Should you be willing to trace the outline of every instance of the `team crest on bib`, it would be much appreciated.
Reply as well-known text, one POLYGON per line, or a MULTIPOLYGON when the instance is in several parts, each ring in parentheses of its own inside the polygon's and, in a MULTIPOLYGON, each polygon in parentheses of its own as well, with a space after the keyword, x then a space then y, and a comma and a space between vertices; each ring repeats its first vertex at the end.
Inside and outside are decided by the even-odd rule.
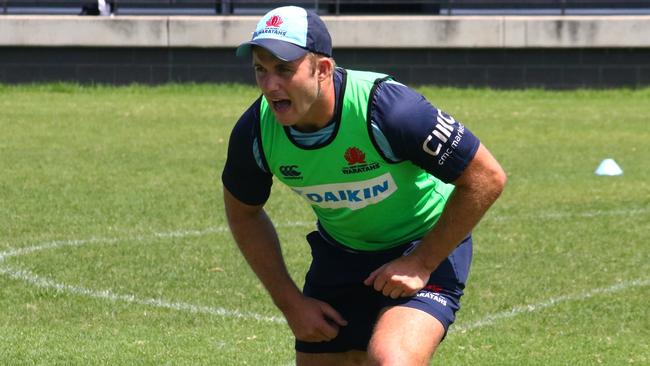
POLYGON ((348 165, 342 168, 343 174, 353 174, 365 172, 380 168, 380 164, 376 162, 367 163, 365 159, 365 153, 357 147, 350 147, 344 152, 344 157, 348 164, 348 165))

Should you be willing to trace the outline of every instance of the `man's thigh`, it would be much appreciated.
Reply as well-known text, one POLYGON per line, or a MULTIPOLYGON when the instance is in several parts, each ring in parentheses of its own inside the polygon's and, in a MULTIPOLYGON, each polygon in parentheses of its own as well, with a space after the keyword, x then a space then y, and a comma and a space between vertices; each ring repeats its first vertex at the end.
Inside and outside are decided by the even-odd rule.
POLYGON ((347 321, 347 325, 339 327, 339 331, 336 337, 328 342, 307 342, 296 340, 295 348, 298 352, 318 354, 325 353, 338 353, 353 350, 365 351, 378 315, 382 309, 381 294, 362 284, 332 287, 305 285, 304 295, 326 302, 331 306, 347 321))
POLYGON ((306 353, 316 354, 327 353, 338 353, 353 350, 365 351, 378 315, 384 306, 383 301, 384 296, 370 287, 363 284, 363 280, 374 270, 401 253, 397 251, 393 254, 364 254, 347 252, 333 246, 325 241, 316 231, 308 235, 307 239, 311 247, 313 260, 306 276, 303 292, 306 296, 318 299, 327 303, 335 309, 349 323, 345 326, 340 327, 338 336, 329 342, 305 342, 296 340, 296 351, 306 353))
POLYGON ((427 365, 445 334, 445 328, 439 320, 427 313, 416 308, 401 306, 394 306, 384 310, 379 317, 368 347, 368 356, 372 364, 401 365, 427 365))

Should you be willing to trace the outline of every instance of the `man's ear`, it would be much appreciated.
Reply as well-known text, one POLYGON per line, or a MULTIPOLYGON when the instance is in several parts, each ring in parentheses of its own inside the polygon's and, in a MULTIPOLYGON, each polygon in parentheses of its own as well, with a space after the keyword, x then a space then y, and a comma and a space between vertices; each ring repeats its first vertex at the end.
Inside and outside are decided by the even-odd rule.
POLYGON ((317 59, 317 63, 318 77, 319 81, 323 81, 328 79, 332 77, 332 75, 334 68, 334 63, 332 59, 327 57, 320 57, 317 59))

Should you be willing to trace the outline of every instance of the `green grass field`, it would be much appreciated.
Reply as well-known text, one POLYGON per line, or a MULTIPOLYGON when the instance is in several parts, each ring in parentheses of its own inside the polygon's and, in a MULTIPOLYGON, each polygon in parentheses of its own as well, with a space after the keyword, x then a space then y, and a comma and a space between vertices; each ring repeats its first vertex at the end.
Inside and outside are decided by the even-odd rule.
MULTIPOLYGON (((0 87, 0 365, 291 365, 294 359, 292 334, 235 247, 224 218, 220 177, 232 125, 257 94, 255 88, 240 86, 84 87, 66 85, 0 87)), ((431 101, 467 125, 499 159, 510 177, 506 191, 476 230, 474 264, 457 323, 439 349, 434 364, 451 365, 650 365, 650 89, 593 91, 509 91, 420 88, 431 101), (601 160, 614 157, 625 172, 622 176, 604 177, 593 174, 601 160)), ((297 282, 301 283, 310 257, 303 236, 313 228, 313 215, 303 202, 278 184, 267 209, 279 228, 286 259, 297 282)))

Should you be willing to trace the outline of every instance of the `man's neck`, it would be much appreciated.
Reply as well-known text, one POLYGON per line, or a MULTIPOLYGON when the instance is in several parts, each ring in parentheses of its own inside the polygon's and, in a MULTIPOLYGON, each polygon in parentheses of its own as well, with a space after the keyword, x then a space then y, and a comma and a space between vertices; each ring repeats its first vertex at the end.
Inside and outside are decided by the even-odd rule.
POLYGON ((324 81, 321 85, 320 95, 311 108, 310 111, 306 117, 306 121, 292 126, 295 129, 301 132, 313 132, 321 129, 328 125, 334 116, 335 112, 336 98, 333 77, 328 80, 324 81))

